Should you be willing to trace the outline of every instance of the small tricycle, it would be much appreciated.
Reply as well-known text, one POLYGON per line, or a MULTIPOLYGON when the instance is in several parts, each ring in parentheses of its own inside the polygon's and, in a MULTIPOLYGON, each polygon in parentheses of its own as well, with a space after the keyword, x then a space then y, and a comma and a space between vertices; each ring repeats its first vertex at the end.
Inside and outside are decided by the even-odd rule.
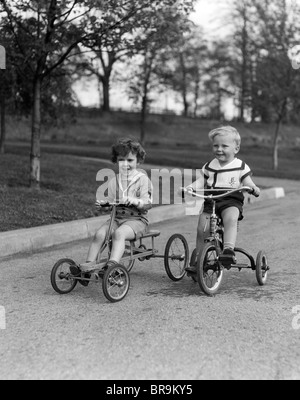
POLYGON ((125 252, 119 264, 106 268, 106 264, 109 259, 112 247, 112 231, 118 205, 118 203, 104 203, 102 207, 111 207, 111 215, 109 227, 104 244, 100 250, 96 261, 88 275, 83 272, 78 276, 71 273, 72 267, 76 267, 80 269, 80 265, 71 259, 61 259, 54 265, 51 275, 51 284, 55 291, 60 294, 67 294, 73 291, 79 281, 83 281, 99 283, 102 278, 102 286, 105 297, 111 302, 117 302, 123 300, 129 291, 130 285, 130 278, 129 273, 132 269, 136 260, 143 261, 155 258, 160 258, 164 259, 164 265, 168 276, 177 281, 181 280, 186 273, 186 268, 189 263, 189 249, 188 244, 184 236, 180 234, 173 234, 169 239, 165 247, 165 251, 163 255, 159 255, 155 247, 155 239, 160 236, 160 231, 156 230, 150 230, 141 237, 136 240, 130 241, 126 244, 125 252), (151 239, 152 243, 151 248, 147 248, 144 243, 146 238, 151 239))
MULTIPOLYGON (((225 269, 229 270, 235 268, 239 270, 250 269, 256 272, 256 277, 259 285, 264 286, 267 280, 269 268, 266 254, 262 249, 257 255, 256 260, 245 250, 241 248, 235 248, 234 251, 243 259, 241 263, 236 256, 235 257, 224 260, 224 255, 221 256, 223 249, 223 239, 224 229, 222 220, 216 213, 216 200, 224 198, 229 195, 238 192, 247 192, 253 195, 253 189, 245 186, 234 190, 229 190, 211 189, 198 191, 198 193, 186 188, 181 188, 182 192, 190 195, 194 197, 198 197, 204 199, 209 199, 212 201, 213 211, 210 218, 210 234, 207 240, 201 255, 197 257, 196 248, 193 252, 191 257, 190 266, 196 265, 196 269, 187 267, 187 275, 191 277, 194 281, 198 283, 202 291, 209 296, 215 295, 218 291, 221 285, 225 269), (214 194, 214 192, 226 192, 222 194, 214 194), (248 260, 246 264, 244 260, 248 260), (204 194, 199 194, 201 192, 204 194)), ((176 276, 170 279, 177 280, 176 276)))

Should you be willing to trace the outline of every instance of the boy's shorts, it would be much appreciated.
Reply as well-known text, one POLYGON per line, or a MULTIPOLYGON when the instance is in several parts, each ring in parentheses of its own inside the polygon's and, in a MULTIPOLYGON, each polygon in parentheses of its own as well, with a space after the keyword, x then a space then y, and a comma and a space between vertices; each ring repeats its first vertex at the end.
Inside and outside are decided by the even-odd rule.
MULTIPOLYGON (((227 198, 229 199, 219 200, 216 203, 216 214, 220 216, 221 217, 222 212, 226 209, 231 207, 235 207, 238 208, 240 213, 239 220, 240 221, 244 219, 243 212, 243 202, 242 204, 239 200, 232 198, 227 198)), ((204 207, 203 212, 205 213, 212 214, 213 210, 213 205, 211 201, 207 200, 206 200, 204 204, 204 207)))
MULTIPOLYGON (((115 219, 112 230, 112 233, 116 230, 123 225, 129 226, 134 231, 135 235, 135 240, 139 239, 141 237, 148 231, 148 227, 147 223, 140 220, 136 220, 132 219, 133 220, 123 219, 115 219)), ((109 225, 110 224, 110 220, 108 220, 105 224, 105 225, 109 225)))

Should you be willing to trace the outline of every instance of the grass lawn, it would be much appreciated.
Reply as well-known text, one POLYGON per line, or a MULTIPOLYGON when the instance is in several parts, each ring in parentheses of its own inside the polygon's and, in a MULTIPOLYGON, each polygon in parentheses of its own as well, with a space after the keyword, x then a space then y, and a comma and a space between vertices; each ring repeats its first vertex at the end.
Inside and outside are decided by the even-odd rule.
POLYGON ((42 159, 43 183, 40 191, 31 190, 28 186, 28 178, 29 158, 25 151, 15 154, 9 153, 0 157, 0 170, 5 172, 0 175, 0 200, 1 204, 0 219, 0 231, 4 231, 56 223, 95 216, 93 206, 95 201, 97 186, 96 177, 97 171, 106 166, 92 162, 82 161, 70 156, 44 153, 42 159))
MULTIPOLYGON (((111 164, 92 161, 73 156, 109 158, 111 145, 119 136, 139 136, 139 118, 133 114, 116 113, 97 117, 82 116, 78 118, 77 123, 60 130, 53 128, 43 133, 41 175, 42 186, 40 191, 35 191, 28 188, 29 172, 29 148, 30 136, 29 121, 18 121, 10 120, 7 131, 7 150, 5 155, 0 155, 0 200, 1 204, 0 215, 0 231, 4 231, 56 223, 91 217, 95 216, 93 206, 97 189, 99 185, 96 181, 96 173, 103 168, 111 168, 111 164)), ((147 163, 177 167, 198 169, 211 159, 211 147, 207 137, 208 131, 220 124, 213 121, 202 121, 182 118, 174 116, 150 116, 147 125, 147 163)), ((280 166, 277 172, 272 171, 272 153, 271 149, 273 126, 234 124, 240 131, 242 138, 242 147, 240 155, 251 167, 255 175, 294 179, 300 179, 300 165, 299 128, 285 127, 283 132, 284 140, 280 155, 280 166)))

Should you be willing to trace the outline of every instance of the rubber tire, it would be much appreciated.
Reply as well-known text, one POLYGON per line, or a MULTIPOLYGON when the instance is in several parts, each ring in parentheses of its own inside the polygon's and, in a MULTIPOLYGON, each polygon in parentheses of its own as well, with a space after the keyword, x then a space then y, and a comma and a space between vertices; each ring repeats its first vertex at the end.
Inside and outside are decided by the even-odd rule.
POLYGON ((204 277, 204 267, 206 258, 208 253, 214 251, 215 251, 217 255, 217 250, 215 245, 211 243, 207 243, 203 249, 201 257, 198 258, 197 267, 197 277, 198 283, 202 291, 208 296, 212 296, 216 294, 220 288, 221 286, 224 273, 224 269, 220 267, 220 275, 218 280, 218 284, 213 288, 209 288, 206 283, 204 277))
POLYGON ((58 293, 62 295, 68 294, 72 292, 75 288, 77 285, 78 281, 76 280, 74 280, 69 289, 65 291, 63 291, 60 289, 58 287, 56 283, 56 277, 57 271, 61 264, 66 263, 71 265, 69 266, 76 266, 76 264, 73 260, 69 259, 65 258, 67 259, 62 259, 56 262, 52 270, 51 275, 51 284, 54 290, 58 293))
POLYGON ((165 250, 164 259, 164 263, 165 269, 167 274, 170 279, 176 282, 182 280, 186 274, 186 270, 185 270, 188 265, 189 261, 189 247, 187 241, 183 235, 179 234, 173 234, 169 239, 166 245, 165 250), (172 273, 169 261, 170 255, 169 253, 171 248, 172 244, 176 239, 180 239, 183 244, 185 253, 184 256, 185 256, 184 261, 184 265, 180 274, 181 275, 176 276, 172 273))
POLYGON ((111 266, 105 271, 102 284, 103 292, 105 296, 110 302, 115 303, 123 300, 126 296, 130 288, 130 277, 127 268, 122 265, 118 264, 120 265, 115 265, 111 266), (112 273, 116 270, 121 270, 122 272, 125 276, 126 281, 126 285, 124 293, 122 293, 122 295, 118 297, 114 297, 110 294, 109 289, 109 283, 110 285, 109 278, 110 280, 112 273))
POLYGON ((264 263, 267 268, 268 266, 267 257, 264 251, 260 251, 257 256, 256 263, 256 275, 257 281, 260 286, 262 286, 266 285, 268 276, 268 271, 265 272, 265 274, 263 274, 263 269, 264 263))

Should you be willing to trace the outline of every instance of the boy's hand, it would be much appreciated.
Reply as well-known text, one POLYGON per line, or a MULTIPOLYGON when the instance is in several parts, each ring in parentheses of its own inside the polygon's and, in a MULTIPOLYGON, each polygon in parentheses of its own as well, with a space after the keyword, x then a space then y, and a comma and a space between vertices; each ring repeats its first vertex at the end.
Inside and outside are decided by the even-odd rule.
POLYGON ((255 187, 252 188, 252 192, 251 195, 252 193, 255 197, 259 197, 261 193, 260 187, 259 189, 256 185, 255 187))
POLYGON ((105 208, 109 208, 109 206, 108 206, 106 201, 100 200, 102 201, 97 200, 95 204, 96 210, 99 211, 103 210, 105 208), (104 206, 107 205, 106 207, 104 206))
POLYGON ((140 204, 140 200, 136 199, 138 198, 130 197, 124 197, 123 201, 122 199, 122 204, 129 206, 133 206, 138 207, 140 204))

